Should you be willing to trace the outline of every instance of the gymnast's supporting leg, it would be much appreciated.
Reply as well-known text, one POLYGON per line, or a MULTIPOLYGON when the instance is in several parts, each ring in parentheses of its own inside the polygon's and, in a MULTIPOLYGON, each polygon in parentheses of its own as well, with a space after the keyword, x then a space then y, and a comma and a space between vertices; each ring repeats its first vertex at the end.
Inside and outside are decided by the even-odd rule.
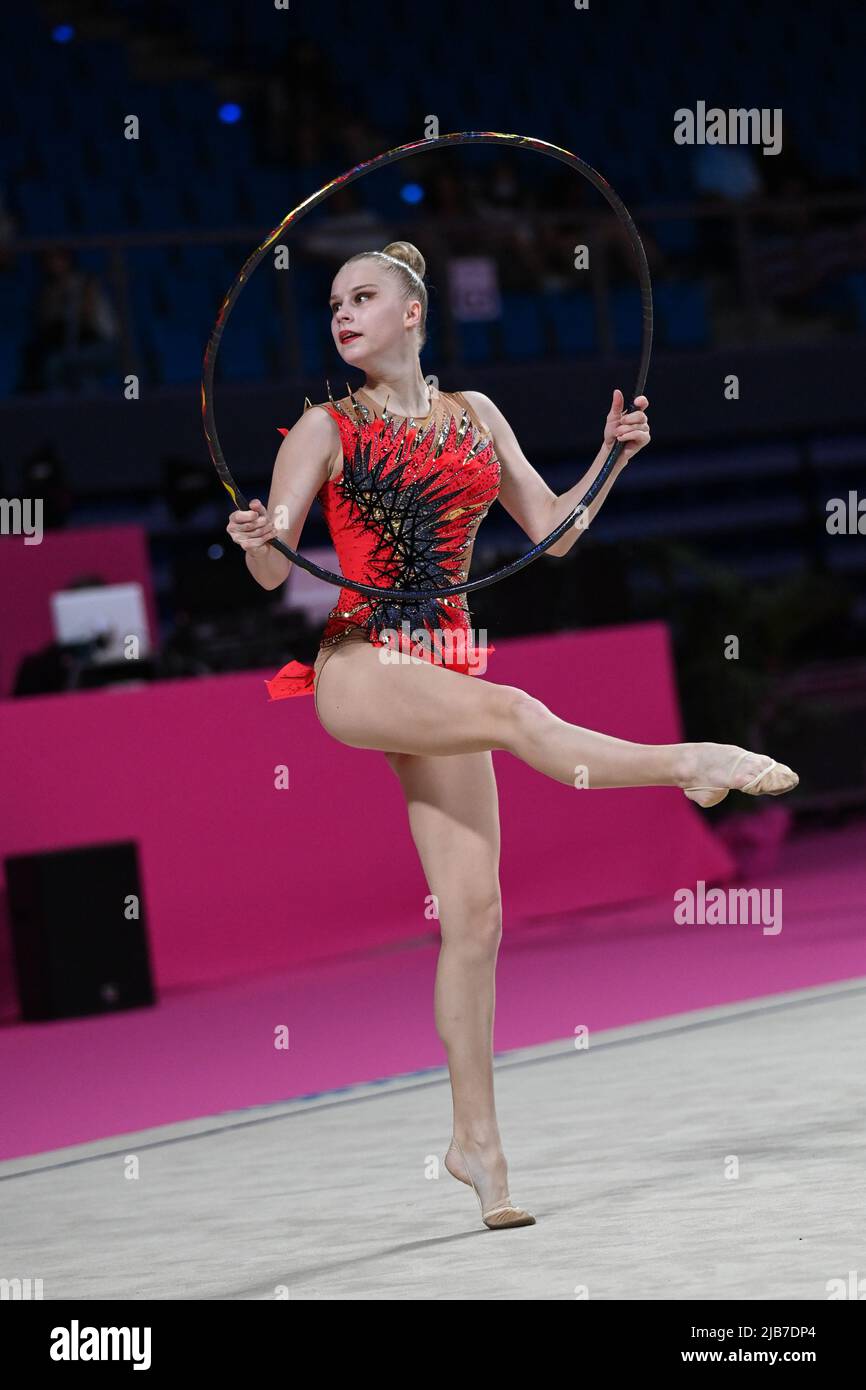
MULTIPOLYGON (((332 655, 317 687, 317 711, 323 727, 336 739, 352 747, 401 752, 423 756, 506 750, 540 772, 565 785, 599 789, 643 786, 706 787, 742 787, 768 766, 766 755, 747 753, 731 773, 739 750, 735 745, 712 743, 649 744, 632 742, 569 723, 520 688, 461 674, 419 659, 404 664, 384 661, 378 647, 355 641, 332 655)), ((766 776, 759 790, 775 794, 797 784, 795 775, 781 765, 766 776)))
MULTIPOLYGON (((452 1090, 453 1132, 470 1166, 485 1211, 495 1208, 508 1197, 508 1174, 495 1110, 493 1068, 493 1028, 496 960, 502 932, 502 909, 498 874, 500 843, 498 797, 491 754, 484 752, 445 758, 386 753, 389 763, 399 778, 407 803, 410 827, 429 889, 437 900, 441 937, 434 996, 436 1029, 446 1049, 452 1090)), ((455 1177, 469 1181, 459 1150, 452 1144, 446 1156, 446 1166, 455 1177)))

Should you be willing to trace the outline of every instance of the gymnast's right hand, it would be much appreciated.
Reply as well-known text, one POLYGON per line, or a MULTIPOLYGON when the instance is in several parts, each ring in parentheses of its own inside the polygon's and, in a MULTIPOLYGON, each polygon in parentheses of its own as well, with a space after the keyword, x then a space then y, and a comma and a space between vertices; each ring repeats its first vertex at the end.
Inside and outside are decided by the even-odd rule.
POLYGON ((231 513, 226 529, 231 538, 245 551, 257 549, 268 544, 271 539, 276 537, 276 530, 267 510, 260 500, 254 498, 250 503, 250 510, 237 510, 231 513))

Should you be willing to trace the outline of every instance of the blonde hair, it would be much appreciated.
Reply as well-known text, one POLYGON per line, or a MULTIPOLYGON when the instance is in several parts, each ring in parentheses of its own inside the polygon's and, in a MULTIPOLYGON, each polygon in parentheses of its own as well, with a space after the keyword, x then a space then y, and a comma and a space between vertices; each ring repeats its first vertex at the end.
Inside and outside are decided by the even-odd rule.
POLYGON ((428 293, 423 278, 426 266, 425 258, 414 244, 401 240, 389 243, 384 249, 358 253, 347 260, 344 265, 369 257, 381 260, 390 273, 397 277, 403 290, 405 299, 418 299, 421 304, 421 315, 418 327, 418 347, 419 353, 427 340, 426 323, 428 304, 428 293))

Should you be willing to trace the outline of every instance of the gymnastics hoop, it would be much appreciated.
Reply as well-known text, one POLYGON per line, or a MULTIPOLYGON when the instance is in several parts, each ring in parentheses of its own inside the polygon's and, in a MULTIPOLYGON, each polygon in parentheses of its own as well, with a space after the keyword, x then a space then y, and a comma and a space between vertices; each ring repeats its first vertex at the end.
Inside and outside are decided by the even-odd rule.
MULTIPOLYGON (((400 145, 358 165, 328 183, 293 209, 247 260, 222 303, 205 352, 202 381, 202 406, 205 437, 216 472, 238 510, 248 510, 250 506, 232 477, 220 447, 213 407, 214 371, 219 344, 233 306, 252 273, 282 232, 338 189, 377 169, 405 157, 447 146, 469 144, 491 144, 523 147, 547 154, 581 173, 600 191, 625 227, 637 259, 642 307, 642 346, 637 378, 628 412, 635 410, 634 400, 644 391, 652 345, 653 314, 651 284, 647 259, 638 232, 624 204, 608 183, 593 167, 569 151, 533 137, 491 132, 459 132, 400 145)), ((268 543, 287 558, 326 582, 378 600, 417 600, 472 592, 492 584, 519 571, 551 547, 587 508, 605 483, 624 445, 618 441, 612 448, 599 473, 578 504, 556 528, 525 555, 485 577, 431 590, 397 590, 353 581, 322 568, 273 537, 268 543)))

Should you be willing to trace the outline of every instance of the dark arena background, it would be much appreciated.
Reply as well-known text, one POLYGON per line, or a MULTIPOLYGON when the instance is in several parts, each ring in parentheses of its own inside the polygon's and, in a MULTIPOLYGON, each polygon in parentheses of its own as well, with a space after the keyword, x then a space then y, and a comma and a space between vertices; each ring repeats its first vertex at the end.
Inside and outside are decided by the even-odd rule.
MULTIPOLYGON (((4 6, 0 23, 0 723, 4 780, 0 848, 0 1301, 62 1301, 79 1323, 126 1317, 100 1301, 176 1304, 192 1301, 571 1300, 620 1305, 611 1333, 644 1324, 670 1334, 659 1367, 712 1351, 731 1359, 828 1360, 844 1335, 844 1311, 825 1327, 810 1304, 866 1298, 863 1165, 866 966, 866 120, 863 7, 846 3, 465 3, 75 0, 4 6), (705 810, 674 786, 607 787, 580 797, 497 746, 503 927, 496 979, 495 1072, 512 1195, 535 1214, 535 1225, 490 1237, 469 1186, 458 1187, 441 1161, 449 1145, 449 1070, 432 1009, 441 927, 398 784, 380 751, 343 744, 318 722, 314 699, 272 701, 265 682, 288 663, 311 664, 339 590, 299 566, 274 590, 256 583, 226 529, 233 505, 215 472, 202 423, 202 362, 223 302, 245 262, 294 207, 385 150, 454 132, 521 134, 577 154, 608 181, 635 220, 652 278, 654 336, 645 392, 653 440, 625 466, 579 543, 468 595, 473 624, 495 651, 481 680, 524 689, 565 721, 642 744, 714 741, 768 753, 800 777, 788 796, 730 796, 705 810)), ((558 498, 576 486, 596 455, 615 388, 631 401, 643 329, 638 271, 623 224, 592 183, 559 160, 513 142, 423 150, 343 185, 279 237, 234 304, 220 342, 212 396, 223 453, 245 497, 266 503, 277 449, 305 408, 364 386, 331 338, 330 285, 346 258, 403 239, 424 253, 430 306, 420 371, 443 391, 480 391, 504 413, 525 455, 558 498)), ((474 544, 472 578, 506 567, 532 544, 503 505, 493 505, 474 544)), ((341 569, 318 501, 296 549, 323 568, 341 569)), ((46 1352, 23 1308, 4 1309, 4 1329, 34 1366, 46 1352)))

